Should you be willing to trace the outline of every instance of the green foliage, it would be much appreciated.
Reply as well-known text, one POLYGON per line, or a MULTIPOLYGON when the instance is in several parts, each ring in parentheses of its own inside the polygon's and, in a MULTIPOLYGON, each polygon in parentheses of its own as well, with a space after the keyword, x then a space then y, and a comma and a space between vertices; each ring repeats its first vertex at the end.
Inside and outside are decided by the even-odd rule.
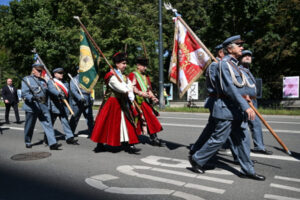
MULTIPOLYGON (((126 45, 129 61, 126 73, 135 69, 135 58, 144 54, 141 41, 144 40, 150 62, 149 72, 154 84, 154 88, 158 88, 158 1, 147 0, 143 1, 133 0, 124 1, 114 0, 13 0, 9 6, 0 6, 0 80, 2 84, 8 76, 14 74, 12 67, 21 75, 26 75, 30 72, 33 56, 31 50, 35 47, 45 63, 50 70, 57 67, 64 67, 67 72, 74 74, 75 68, 78 64, 79 52, 79 23, 73 19, 74 14, 79 16, 111 64, 111 56, 118 51, 124 51, 126 45)), ((282 76, 300 75, 300 68, 296 65, 300 64, 299 55, 300 35, 299 31, 300 23, 300 18, 299 14, 300 6, 299 0, 270 0, 266 1, 256 0, 226 0, 222 1, 214 0, 196 0, 192 1, 184 0, 171 0, 173 7, 177 9, 187 23, 209 49, 213 51, 214 47, 232 35, 240 34, 246 42, 245 48, 252 50, 255 58, 252 70, 254 75, 263 79, 263 97, 281 99, 282 76)), ((172 20, 173 13, 163 8, 163 42, 164 52, 169 52, 169 56, 164 58, 164 66, 165 82, 167 82, 170 55, 173 45, 174 24, 172 20)), ((99 68, 100 86, 104 75, 109 69, 107 63, 102 59, 99 68)))

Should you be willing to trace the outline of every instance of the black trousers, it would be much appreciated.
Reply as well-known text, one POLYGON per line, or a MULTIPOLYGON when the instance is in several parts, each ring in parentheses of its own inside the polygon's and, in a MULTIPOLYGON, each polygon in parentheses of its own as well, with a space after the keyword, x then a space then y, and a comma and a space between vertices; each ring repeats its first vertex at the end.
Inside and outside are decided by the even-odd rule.
POLYGON ((9 122, 9 116, 10 108, 13 107, 15 114, 16 121, 19 122, 20 120, 18 108, 18 103, 9 104, 11 103, 7 104, 5 104, 6 109, 5 112, 5 118, 6 122, 9 122))

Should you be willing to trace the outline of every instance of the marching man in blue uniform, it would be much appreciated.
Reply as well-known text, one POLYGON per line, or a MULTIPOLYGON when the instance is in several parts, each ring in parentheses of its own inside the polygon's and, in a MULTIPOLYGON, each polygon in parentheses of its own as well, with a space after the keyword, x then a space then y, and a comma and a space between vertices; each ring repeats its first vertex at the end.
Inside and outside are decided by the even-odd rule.
POLYGON ((192 155, 202 147, 205 142, 209 139, 210 135, 210 133, 214 130, 215 126, 214 127, 215 124, 211 114, 212 114, 213 104, 215 97, 216 92, 215 89, 215 73, 216 69, 215 69, 218 65, 218 63, 219 61, 220 62, 224 56, 223 47, 221 43, 214 48, 217 54, 216 60, 217 58, 217 62, 212 62, 207 68, 205 72, 206 79, 206 83, 207 91, 209 95, 205 102, 204 107, 209 109, 210 113, 207 125, 206 126, 197 140, 191 147, 189 154, 192 155))
POLYGON ((64 69, 62 68, 57 68, 53 70, 54 78, 52 82, 52 80, 48 81, 48 86, 50 93, 50 105, 49 105, 51 116, 53 126, 58 116, 60 120, 65 134, 66 143, 69 144, 77 144, 78 140, 74 140, 74 135, 70 127, 68 119, 69 111, 67 107, 63 102, 62 99, 67 99, 69 95, 69 84, 65 82, 63 82, 63 77, 64 69), (58 86, 59 90, 57 90, 54 84, 54 81, 57 86, 58 86))
MULTIPOLYGON (((242 72, 246 77, 246 79, 248 82, 246 89, 249 96, 255 108, 259 107, 258 106, 256 96, 257 91, 256 86, 256 81, 253 75, 250 71, 250 66, 252 62, 252 52, 248 50, 244 50, 240 59, 240 68, 242 72)), ((254 149, 250 151, 257 153, 269 155, 273 154, 272 151, 266 150, 264 144, 263 140, 262 127, 260 119, 257 116, 253 121, 249 120, 248 122, 250 130, 252 134, 252 137, 254 145, 254 149)))
POLYGON ((88 128, 88 137, 90 137, 93 130, 94 124, 93 112, 92 108, 93 102, 91 95, 91 93, 89 93, 80 87, 79 82, 79 68, 77 68, 78 72, 77 76, 73 77, 73 78, 70 82, 70 103, 72 110, 73 108, 74 115, 71 117, 70 122, 71 129, 74 134, 81 115, 83 112, 84 117, 85 117, 88 128))
POLYGON ((191 170, 196 173, 204 173, 204 166, 208 161, 222 146, 230 136, 234 144, 233 148, 236 150, 239 163, 241 167, 240 178, 248 178, 256 180, 265 180, 265 177, 256 173, 254 169, 253 164, 250 158, 250 140, 247 128, 248 128, 247 120, 254 120, 255 116, 255 113, 244 98, 241 96, 245 94, 245 77, 238 68, 238 59, 242 54, 243 47, 242 46, 243 41, 241 40, 239 35, 226 39, 223 43, 223 48, 225 56, 215 67, 211 80, 214 86, 214 93, 210 92, 211 102, 211 119, 214 123, 214 131, 205 134, 210 134, 209 138, 204 145, 189 157, 189 160, 192 166, 191 170))
POLYGON ((51 118, 50 113, 48 107, 48 89, 47 84, 45 80, 41 78, 42 71, 44 67, 42 64, 33 64, 32 75, 24 77, 22 80, 22 97, 24 100, 23 109, 25 112, 25 126, 24 130, 25 138, 25 142, 26 148, 32 148, 31 140, 33 135, 33 131, 36 123, 37 118, 39 119, 42 126, 46 135, 50 149, 51 150, 58 150, 61 145, 57 143, 55 136, 54 130, 51 122, 51 118))

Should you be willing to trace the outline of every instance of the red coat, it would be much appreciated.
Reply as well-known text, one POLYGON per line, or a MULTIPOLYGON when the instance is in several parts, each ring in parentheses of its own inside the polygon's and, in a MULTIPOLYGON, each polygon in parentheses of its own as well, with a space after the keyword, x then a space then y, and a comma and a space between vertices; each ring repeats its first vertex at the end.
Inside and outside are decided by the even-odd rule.
MULTIPOLYGON (((107 144, 111 146, 121 146, 120 139, 121 116, 121 106, 117 97, 109 96, 106 101, 104 100, 100 108, 96 118, 94 128, 91 136, 91 140, 97 143, 107 144)), ((137 134, 137 131, 135 127, 126 116, 124 113, 129 140, 129 144, 134 144, 139 142, 137 134)), ((105 76, 104 80, 105 80, 107 88, 109 88, 108 83, 113 74, 112 72, 108 72, 105 76)))
MULTIPOLYGON (((143 101, 140 106, 144 116, 149 131, 148 132, 149 134, 153 134, 162 131, 163 129, 159 121, 153 111, 153 109, 151 105, 145 101, 143 101)), ((131 72, 128 77, 133 83, 134 81, 135 78, 136 80, 135 74, 132 72, 131 72)), ((137 80, 136 81, 136 85, 135 85, 138 90, 142 91, 141 88, 141 87, 137 80)), ((149 86, 151 90, 151 84, 149 76, 146 77, 148 83, 147 83, 149 86)), ((139 125, 141 123, 140 121, 139 125)))

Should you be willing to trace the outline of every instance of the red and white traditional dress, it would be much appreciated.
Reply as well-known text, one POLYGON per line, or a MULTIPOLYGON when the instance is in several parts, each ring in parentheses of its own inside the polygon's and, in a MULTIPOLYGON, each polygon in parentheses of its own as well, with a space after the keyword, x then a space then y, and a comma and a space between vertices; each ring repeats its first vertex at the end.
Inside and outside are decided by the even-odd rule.
MULTIPOLYGON (((131 72, 128 77, 132 82, 134 86, 134 92, 136 96, 136 100, 140 107, 143 113, 144 119, 146 122, 148 133, 149 135, 159 132, 163 130, 163 129, 159 121, 156 116, 155 111, 151 104, 150 105, 150 100, 151 99, 142 97, 141 94, 143 92, 147 92, 152 91, 151 81, 150 80, 149 76, 143 75, 137 71, 133 72, 131 72)), ((141 126, 142 122, 140 121, 139 125, 141 126)))
POLYGON ((132 86, 131 81, 126 78, 121 72, 116 70, 117 73, 121 79, 123 79, 122 84, 117 78, 111 71, 106 74, 104 78, 107 88, 103 101, 96 118, 94 128, 91 136, 91 140, 97 143, 101 143, 106 144, 112 146, 120 146, 122 142, 127 142, 131 144, 139 143, 137 132, 134 122, 133 113, 131 107, 130 102, 127 95, 128 92, 132 91, 132 86))

